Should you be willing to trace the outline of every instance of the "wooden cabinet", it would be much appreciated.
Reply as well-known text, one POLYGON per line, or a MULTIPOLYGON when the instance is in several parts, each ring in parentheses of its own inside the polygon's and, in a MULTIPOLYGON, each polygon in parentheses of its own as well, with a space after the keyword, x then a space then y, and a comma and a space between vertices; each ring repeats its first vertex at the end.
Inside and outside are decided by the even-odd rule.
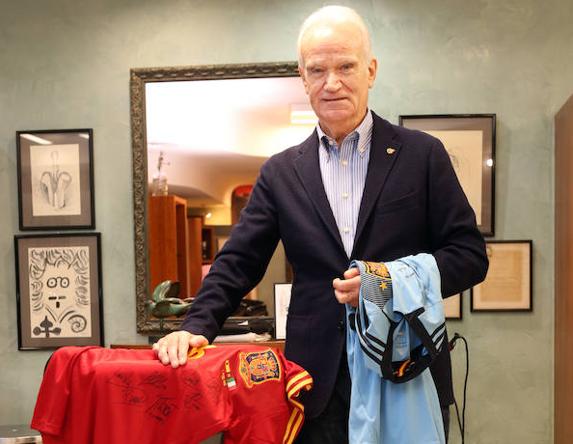
POLYGON ((203 216, 188 216, 186 199, 173 195, 167 196, 150 196, 148 203, 148 230, 150 290, 152 292, 158 284, 166 280, 179 281, 181 286, 179 297, 183 298, 195 296, 202 283, 202 265, 211 264, 218 249, 218 240, 228 238, 231 226, 205 226, 203 216))
POLYGON ((205 225, 202 229, 201 248, 202 246, 202 260, 203 264, 208 264, 212 263, 215 256, 217 250, 215 234, 215 230, 214 227, 205 227, 205 225))
POLYGON ((202 216, 190 216, 188 219, 188 232, 189 234, 188 243, 190 258, 189 263, 190 295, 194 297, 201 285, 202 279, 202 242, 203 220, 202 216))
POLYGON ((181 286, 180 297, 184 298, 192 295, 190 281, 190 254, 188 240, 187 204, 185 199, 172 195, 166 196, 150 196, 148 203, 148 230, 150 291, 152 292, 158 284, 165 280, 179 281, 181 286))

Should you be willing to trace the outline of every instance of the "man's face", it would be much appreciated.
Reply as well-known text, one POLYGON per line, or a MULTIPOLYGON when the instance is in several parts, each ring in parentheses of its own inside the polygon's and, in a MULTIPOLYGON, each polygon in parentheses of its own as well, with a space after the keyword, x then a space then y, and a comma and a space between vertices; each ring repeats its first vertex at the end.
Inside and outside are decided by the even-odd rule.
POLYGON ((300 73, 312 106, 320 121, 322 129, 329 135, 339 141, 357 126, 363 118, 367 108, 368 90, 373 84, 376 75, 377 63, 375 59, 368 60, 365 51, 360 31, 354 25, 318 25, 307 31, 302 42, 301 51, 304 66, 300 68, 300 73))

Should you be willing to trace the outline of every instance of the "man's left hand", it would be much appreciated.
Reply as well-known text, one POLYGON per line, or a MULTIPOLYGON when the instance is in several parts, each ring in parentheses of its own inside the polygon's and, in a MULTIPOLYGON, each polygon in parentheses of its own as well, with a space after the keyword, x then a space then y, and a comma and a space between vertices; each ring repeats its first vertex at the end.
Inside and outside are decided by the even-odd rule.
POLYGON ((337 278, 333 280, 333 287, 335 291, 335 296, 340 304, 348 304, 354 307, 357 307, 359 299, 359 291, 361 282, 359 268, 352 268, 344 272, 344 279, 337 278))

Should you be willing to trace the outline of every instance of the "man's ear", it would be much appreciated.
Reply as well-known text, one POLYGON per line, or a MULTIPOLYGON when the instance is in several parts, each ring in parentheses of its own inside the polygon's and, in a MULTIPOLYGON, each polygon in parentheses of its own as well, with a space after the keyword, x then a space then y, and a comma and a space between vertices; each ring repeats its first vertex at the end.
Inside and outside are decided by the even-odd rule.
POLYGON ((373 57, 370 61, 370 63, 368 67, 368 82, 369 88, 373 88, 374 82, 376 78, 378 63, 377 64, 377 59, 373 57))
POLYGON ((308 95, 309 91, 308 84, 305 74, 304 67, 301 67, 299 64, 298 69, 298 71, 303 83, 304 88, 307 95, 308 95))

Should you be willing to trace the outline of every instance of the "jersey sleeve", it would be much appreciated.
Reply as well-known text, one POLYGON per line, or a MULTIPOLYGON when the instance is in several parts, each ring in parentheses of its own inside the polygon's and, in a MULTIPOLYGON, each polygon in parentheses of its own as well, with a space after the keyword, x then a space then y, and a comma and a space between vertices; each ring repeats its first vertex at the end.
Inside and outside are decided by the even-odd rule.
POLYGON ((291 444, 301 430, 304 420, 304 406, 298 399, 300 394, 303 390, 307 391, 311 389, 313 385, 313 380, 309 373, 297 364, 288 360, 280 353, 281 360, 285 371, 285 389, 288 402, 292 408, 291 414, 286 428, 283 440, 283 444, 291 444))
POLYGON ((71 378, 74 364, 77 357, 86 347, 62 347, 52 354, 46 367, 37 398, 31 425, 32 428, 37 430, 44 434, 59 436, 62 432, 71 391, 71 378))

